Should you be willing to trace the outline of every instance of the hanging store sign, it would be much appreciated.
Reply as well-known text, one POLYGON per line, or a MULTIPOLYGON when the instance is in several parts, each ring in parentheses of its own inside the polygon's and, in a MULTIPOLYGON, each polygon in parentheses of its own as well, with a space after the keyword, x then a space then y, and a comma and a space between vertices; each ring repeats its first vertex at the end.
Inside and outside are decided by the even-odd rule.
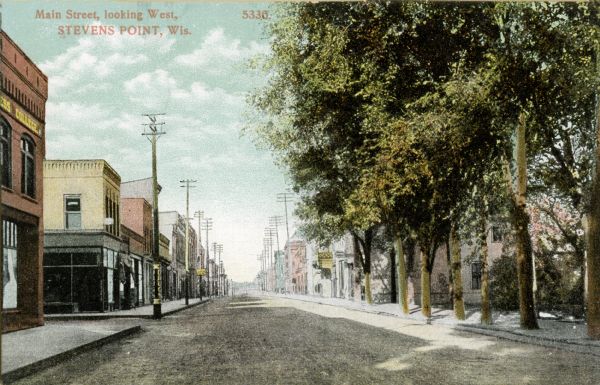
POLYGON ((318 255, 318 259, 319 267, 322 269, 331 269, 333 266, 333 256, 331 252, 329 251, 325 251, 321 252, 318 252, 317 257, 318 255))
POLYGON ((31 131, 37 135, 41 137, 41 125, 33 118, 28 114, 17 107, 4 95, 0 95, 0 108, 4 110, 13 116, 17 120, 31 131))
POLYGON ((202 268, 198 268, 196 271, 197 276, 202 276, 206 275, 206 270, 202 268))

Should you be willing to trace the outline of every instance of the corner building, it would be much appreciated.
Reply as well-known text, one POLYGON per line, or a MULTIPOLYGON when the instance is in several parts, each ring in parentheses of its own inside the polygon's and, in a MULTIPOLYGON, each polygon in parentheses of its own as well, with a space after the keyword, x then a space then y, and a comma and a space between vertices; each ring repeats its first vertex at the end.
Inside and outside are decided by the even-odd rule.
POLYGON ((18 330, 43 325, 43 292, 42 269, 43 241, 43 193, 42 174, 43 160, 45 156, 45 106, 48 95, 48 79, 40 70, 5 32, 0 32, 1 61, 0 66, 0 169, 2 197, 3 279, 4 294, 2 306, 3 318, 2 332, 18 330))
POLYGON ((44 292, 45 308, 47 313, 99 311, 110 311, 129 306, 131 287, 126 285, 130 280, 131 262, 127 245, 122 242, 120 220, 120 175, 103 159, 87 159, 85 160, 44 160, 45 208, 44 227, 45 231, 44 248, 44 292))

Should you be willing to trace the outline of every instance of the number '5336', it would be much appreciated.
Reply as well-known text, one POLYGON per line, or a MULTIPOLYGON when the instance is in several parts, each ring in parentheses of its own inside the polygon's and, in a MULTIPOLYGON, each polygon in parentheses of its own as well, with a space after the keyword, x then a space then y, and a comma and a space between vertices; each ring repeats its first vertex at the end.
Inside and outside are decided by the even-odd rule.
POLYGON ((242 13, 242 19, 269 19, 269 14, 267 10, 243 10, 242 13))

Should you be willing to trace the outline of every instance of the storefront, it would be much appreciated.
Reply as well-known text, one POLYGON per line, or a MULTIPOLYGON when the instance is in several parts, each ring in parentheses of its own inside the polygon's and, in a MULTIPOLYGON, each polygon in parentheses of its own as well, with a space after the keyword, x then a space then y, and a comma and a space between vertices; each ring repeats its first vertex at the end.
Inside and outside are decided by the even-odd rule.
POLYGON ((45 308, 46 313, 52 313, 102 311, 110 311, 120 307, 115 294, 119 285, 118 252, 112 249, 96 247, 78 247, 47 251, 44 256, 44 286, 45 308))
POLYGON ((106 234, 100 234, 64 233, 54 232, 46 233, 44 255, 44 308, 46 313, 102 312, 120 309, 122 305, 120 298, 120 289, 123 281, 124 271, 120 253, 121 245, 120 241, 106 234))
POLYGON ((43 203, 42 165, 45 154, 45 133, 44 124, 47 95, 47 78, 15 43, 3 31, 0 35, 1 42, 0 85, 0 176, 2 188, 2 228, 4 257, 3 262, 3 283, 4 295, 2 303, 3 321, 3 332, 43 325, 42 249, 43 239, 42 221, 43 203))

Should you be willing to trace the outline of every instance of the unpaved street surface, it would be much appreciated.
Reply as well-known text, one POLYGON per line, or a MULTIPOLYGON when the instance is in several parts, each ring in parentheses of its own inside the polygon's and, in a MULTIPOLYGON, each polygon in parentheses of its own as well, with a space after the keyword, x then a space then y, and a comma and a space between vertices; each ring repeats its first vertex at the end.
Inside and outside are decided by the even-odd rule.
POLYGON ((462 384, 600 384, 600 359, 594 356, 516 343, 457 331, 439 325, 418 325, 392 317, 365 313, 293 300, 236 297, 232 299, 221 299, 189 309, 159 321, 145 321, 142 333, 86 353, 19 381, 15 384, 104 384, 108 385, 123 384, 266 384, 462 384))

